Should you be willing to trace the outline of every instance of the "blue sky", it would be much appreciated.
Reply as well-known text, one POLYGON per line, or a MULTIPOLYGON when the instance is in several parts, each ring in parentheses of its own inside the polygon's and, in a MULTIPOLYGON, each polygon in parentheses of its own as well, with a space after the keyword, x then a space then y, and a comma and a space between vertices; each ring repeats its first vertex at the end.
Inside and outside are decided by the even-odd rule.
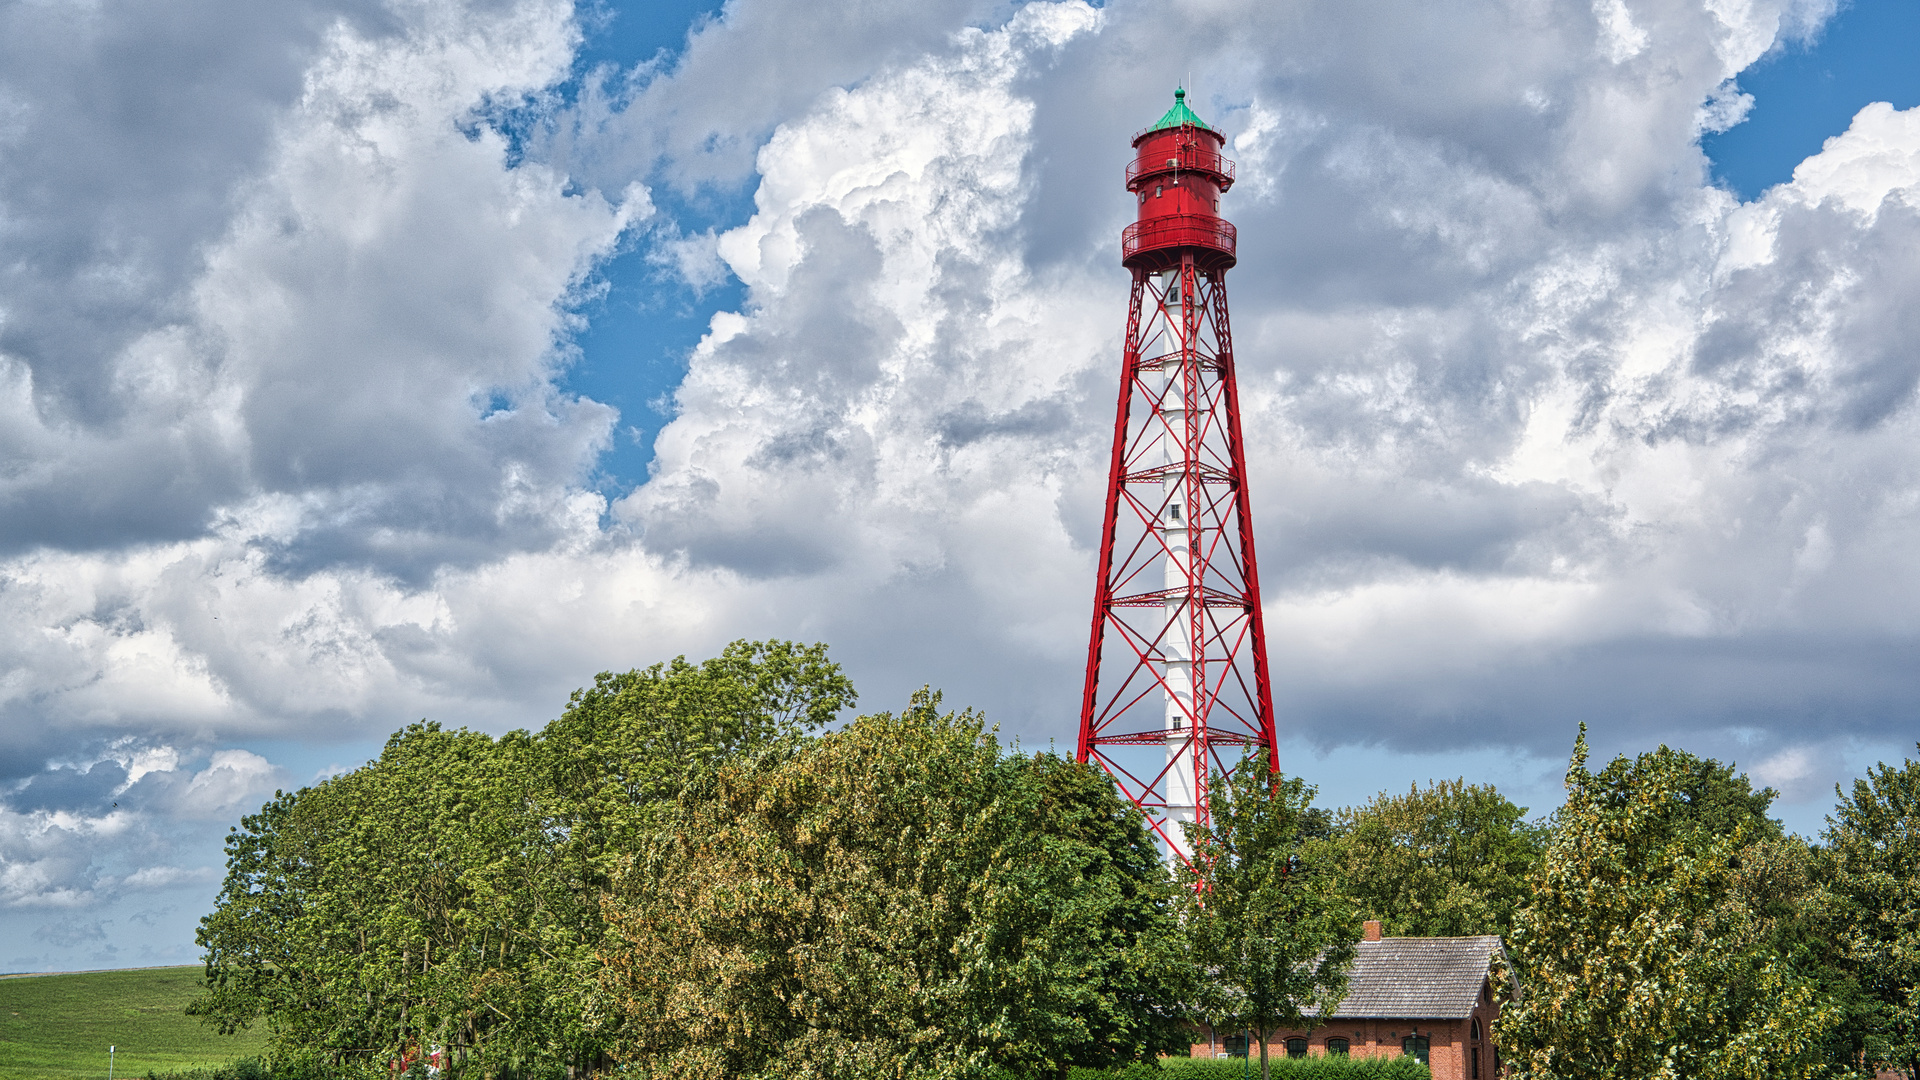
MULTIPOLYGON (((582 358, 567 374, 566 388, 618 407, 623 417, 622 430, 598 464, 610 490, 624 491, 644 480, 654 435, 670 412, 669 396, 684 372, 686 357, 706 330, 712 313, 737 308, 744 297, 734 281, 697 289, 649 262, 647 246, 638 242, 603 267, 608 292, 584 311, 591 323, 576 339, 582 358)), ((574 67, 582 76, 606 66, 625 71, 657 59, 670 65, 696 22, 714 17, 721 5, 700 0, 640 4, 603 4, 586 23, 586 40, 574 67)), ((710 192, 697 204, 678 203, 674 217, 681 221, 731 225, 751 213, 751 192, 743 188, 729 192, 710 192)))
POLYGON ((1740 74, 1739 86, 1756 100, 1744 123, 1702 139, 1717 176, 1744 199, 1752 199, 1766 188, 1790 180, 1795 166, 1818 151, 1825 140, 1844 131, 1856 112, 1868 102, 1885 101, 1902 110, 1920 103, 1920 66, 1913 59, 1920 44, 1920 5, 1902 0, 1853 0, 1834 17, 1812 43, 1785 46, 1740 74))
POLYGON ((1029 746, 1072 744, 1126 284, 1113 243, 1131 208, 1117 179, 1128 141, 1191 70, 1196 108, 1227 135, 1242 178, 1224 204, 1243 245, 1230 281, 1284 761, 1335 805, 1453 775, 1494 783, 1537 813, 1550 809, 1579 722, 1603 756, 1667 743, 1731 761, 1778 788, 1789 827, 1816 832, 1836 782, 1913 748, 1920 604, 1920 314, 1920 6, 1880 2, 1597 0, 1542 6, 1378 0, 1281 8, 1264 1, 920 0, 841 9, 785 0, 580 6, 561 0, 139 0, 83 24, 63 6, 0 3, 0 96, 19 104, 0 139, 0 828, 0 970, 181 962, 218 875, 223 830, 271 792, 365 760, 395 728, 421 717, 495 732, 545 723, 592 674, 765 636, 828 641, 876 710, 931 682, 1029 746), (1753 97, 1743 122, 1703 136, 1703 102, 1753 97))

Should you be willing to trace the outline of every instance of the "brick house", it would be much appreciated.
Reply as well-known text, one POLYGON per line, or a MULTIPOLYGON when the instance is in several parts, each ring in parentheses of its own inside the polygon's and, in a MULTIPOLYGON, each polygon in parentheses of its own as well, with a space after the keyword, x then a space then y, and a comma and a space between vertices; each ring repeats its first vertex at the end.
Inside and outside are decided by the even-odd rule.
MULTIPOLYGON (((1279 1031, 1268 1044, 1269 1055, 1299 1057, 1333 1053, 1365 1058, 1413 1053, 1429 1063, 1435 1080, 1491 1080, 1500 1073, 1491 1026, 1503 1003, 1518 985, 1497 982, 1494 960, 1506 958, 1500 936, 1443 938, 1381 937, 1380 923, 1368 921, 1363 940, 1357 944, 1347 995, 1326 1022, 1310 1031, 1279 1031)), ((1193 1057, 1246 1053, 1246 1039, 1210 1033, 1209 1041, 1192 1045, 1193 1057)))

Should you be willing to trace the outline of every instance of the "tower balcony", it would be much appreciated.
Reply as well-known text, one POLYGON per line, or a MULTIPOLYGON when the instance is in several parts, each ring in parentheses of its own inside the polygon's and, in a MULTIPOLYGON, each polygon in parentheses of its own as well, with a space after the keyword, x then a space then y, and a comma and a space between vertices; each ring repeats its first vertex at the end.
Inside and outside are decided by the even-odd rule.
POLYGON ((1160 153, 1157 146, 1149 147, 1126 167, 1125 185, 1129 191, 1137 191, 1142 184, 1157 174, 1196 173, 1210 178, 1222 193, 1234 184, 1236 169, 1235 162, 1225 157, 1215 149, 1196 140, 1174 146, 1170 152, 1160 153))
POLYGON ((1151 218, 1133 223, 1122 232, 1123 263, 1129 268, 1153 271, 1179 264, 1183 252, 1191 250, 1203 270, 1224 270, 1235 265, 1237 232, 1231 223, 1216 216, 1201 214, 1175 214, 1151 218))

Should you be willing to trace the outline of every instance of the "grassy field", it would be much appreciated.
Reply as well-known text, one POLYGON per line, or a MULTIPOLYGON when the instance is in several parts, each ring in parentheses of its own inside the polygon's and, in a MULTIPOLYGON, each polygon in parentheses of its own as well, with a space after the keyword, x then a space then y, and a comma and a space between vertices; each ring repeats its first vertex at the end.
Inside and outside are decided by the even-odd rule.
POLYGON ((0 1080, 76 1079, 105 1080, 109 1045, 117 1045, 113 1071, 116 1077, 140 1078, 149 1073, 215 1065, 261 1053, 265 1039, 258 1031, 223 1037, 182 1012, 201 989, 200 966, 0 979, 0 1080))

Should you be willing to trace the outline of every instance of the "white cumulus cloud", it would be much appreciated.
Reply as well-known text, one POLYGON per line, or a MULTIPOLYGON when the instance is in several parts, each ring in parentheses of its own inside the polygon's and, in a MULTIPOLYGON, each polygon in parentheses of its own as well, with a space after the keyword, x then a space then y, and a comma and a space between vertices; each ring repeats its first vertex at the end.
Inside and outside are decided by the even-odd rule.
MULTIPOLYGON (((59 179, 130 172, 140 144, 74 93, 120 42, 153 30, 148 6, 103 9, 79 36, 47 5, 6 9, 6 28, 48 43, 39 62, 4 48, 0 210, 0 888, 0 906, 92 910, 206 886, 189 834, 247 811, 291 774, 256 738, 357 746, 409 720, 536 727, 595 671, 710 650, 740 635, 829 640, 877 708, 928 680, 1029 738, 1072 737, 1127 291, 1116 237, 1133 210, 1120 182, 1128 142, 1191 70, 1196 108, 1230 138, 1243 170, 1222 208, 1239 227, 1241 263, 1228 277, 1281 724, 1295 738, 1416 753, 1490 746, 1557 757, 1585 718, 1605 748, 1668 742, 1747 759, 1791 799, 1815 798, 1854 748, 1909 735, 1920 580, 1908 551, 1920 509, 1913 296, 1920 287, 1920 122, 1874 104, 1785 182, 1747 205, 1711 185, 1698 138, 1746 115, 1739 74, 1780 44, 1815 36, 1834 5, 1766 0, 1414 3, 937 2, 826 9, 785 0, 735 0, 660 61, 591 76, 569 104, 577 12, 561 0, 373 0, 239 23, 215 52, 220 99, 157 137, 153 185, 59 179), (733 278, 744 295, 693 350, 644 483, 610 498, 589 485, 617 421, 612 408, 562 389, 595 276, 624 243, 701 290, 733 278), (105 165, 63 158, 42 135, 63 115, 100 133, 105 165), (677 210, 740 189, 754 195, 746 221, 677 210)), ((20 938, 93 949, 100 915, 20 938)), ((192 105, 189 74, 164 66, 160 97, 192 105)))

